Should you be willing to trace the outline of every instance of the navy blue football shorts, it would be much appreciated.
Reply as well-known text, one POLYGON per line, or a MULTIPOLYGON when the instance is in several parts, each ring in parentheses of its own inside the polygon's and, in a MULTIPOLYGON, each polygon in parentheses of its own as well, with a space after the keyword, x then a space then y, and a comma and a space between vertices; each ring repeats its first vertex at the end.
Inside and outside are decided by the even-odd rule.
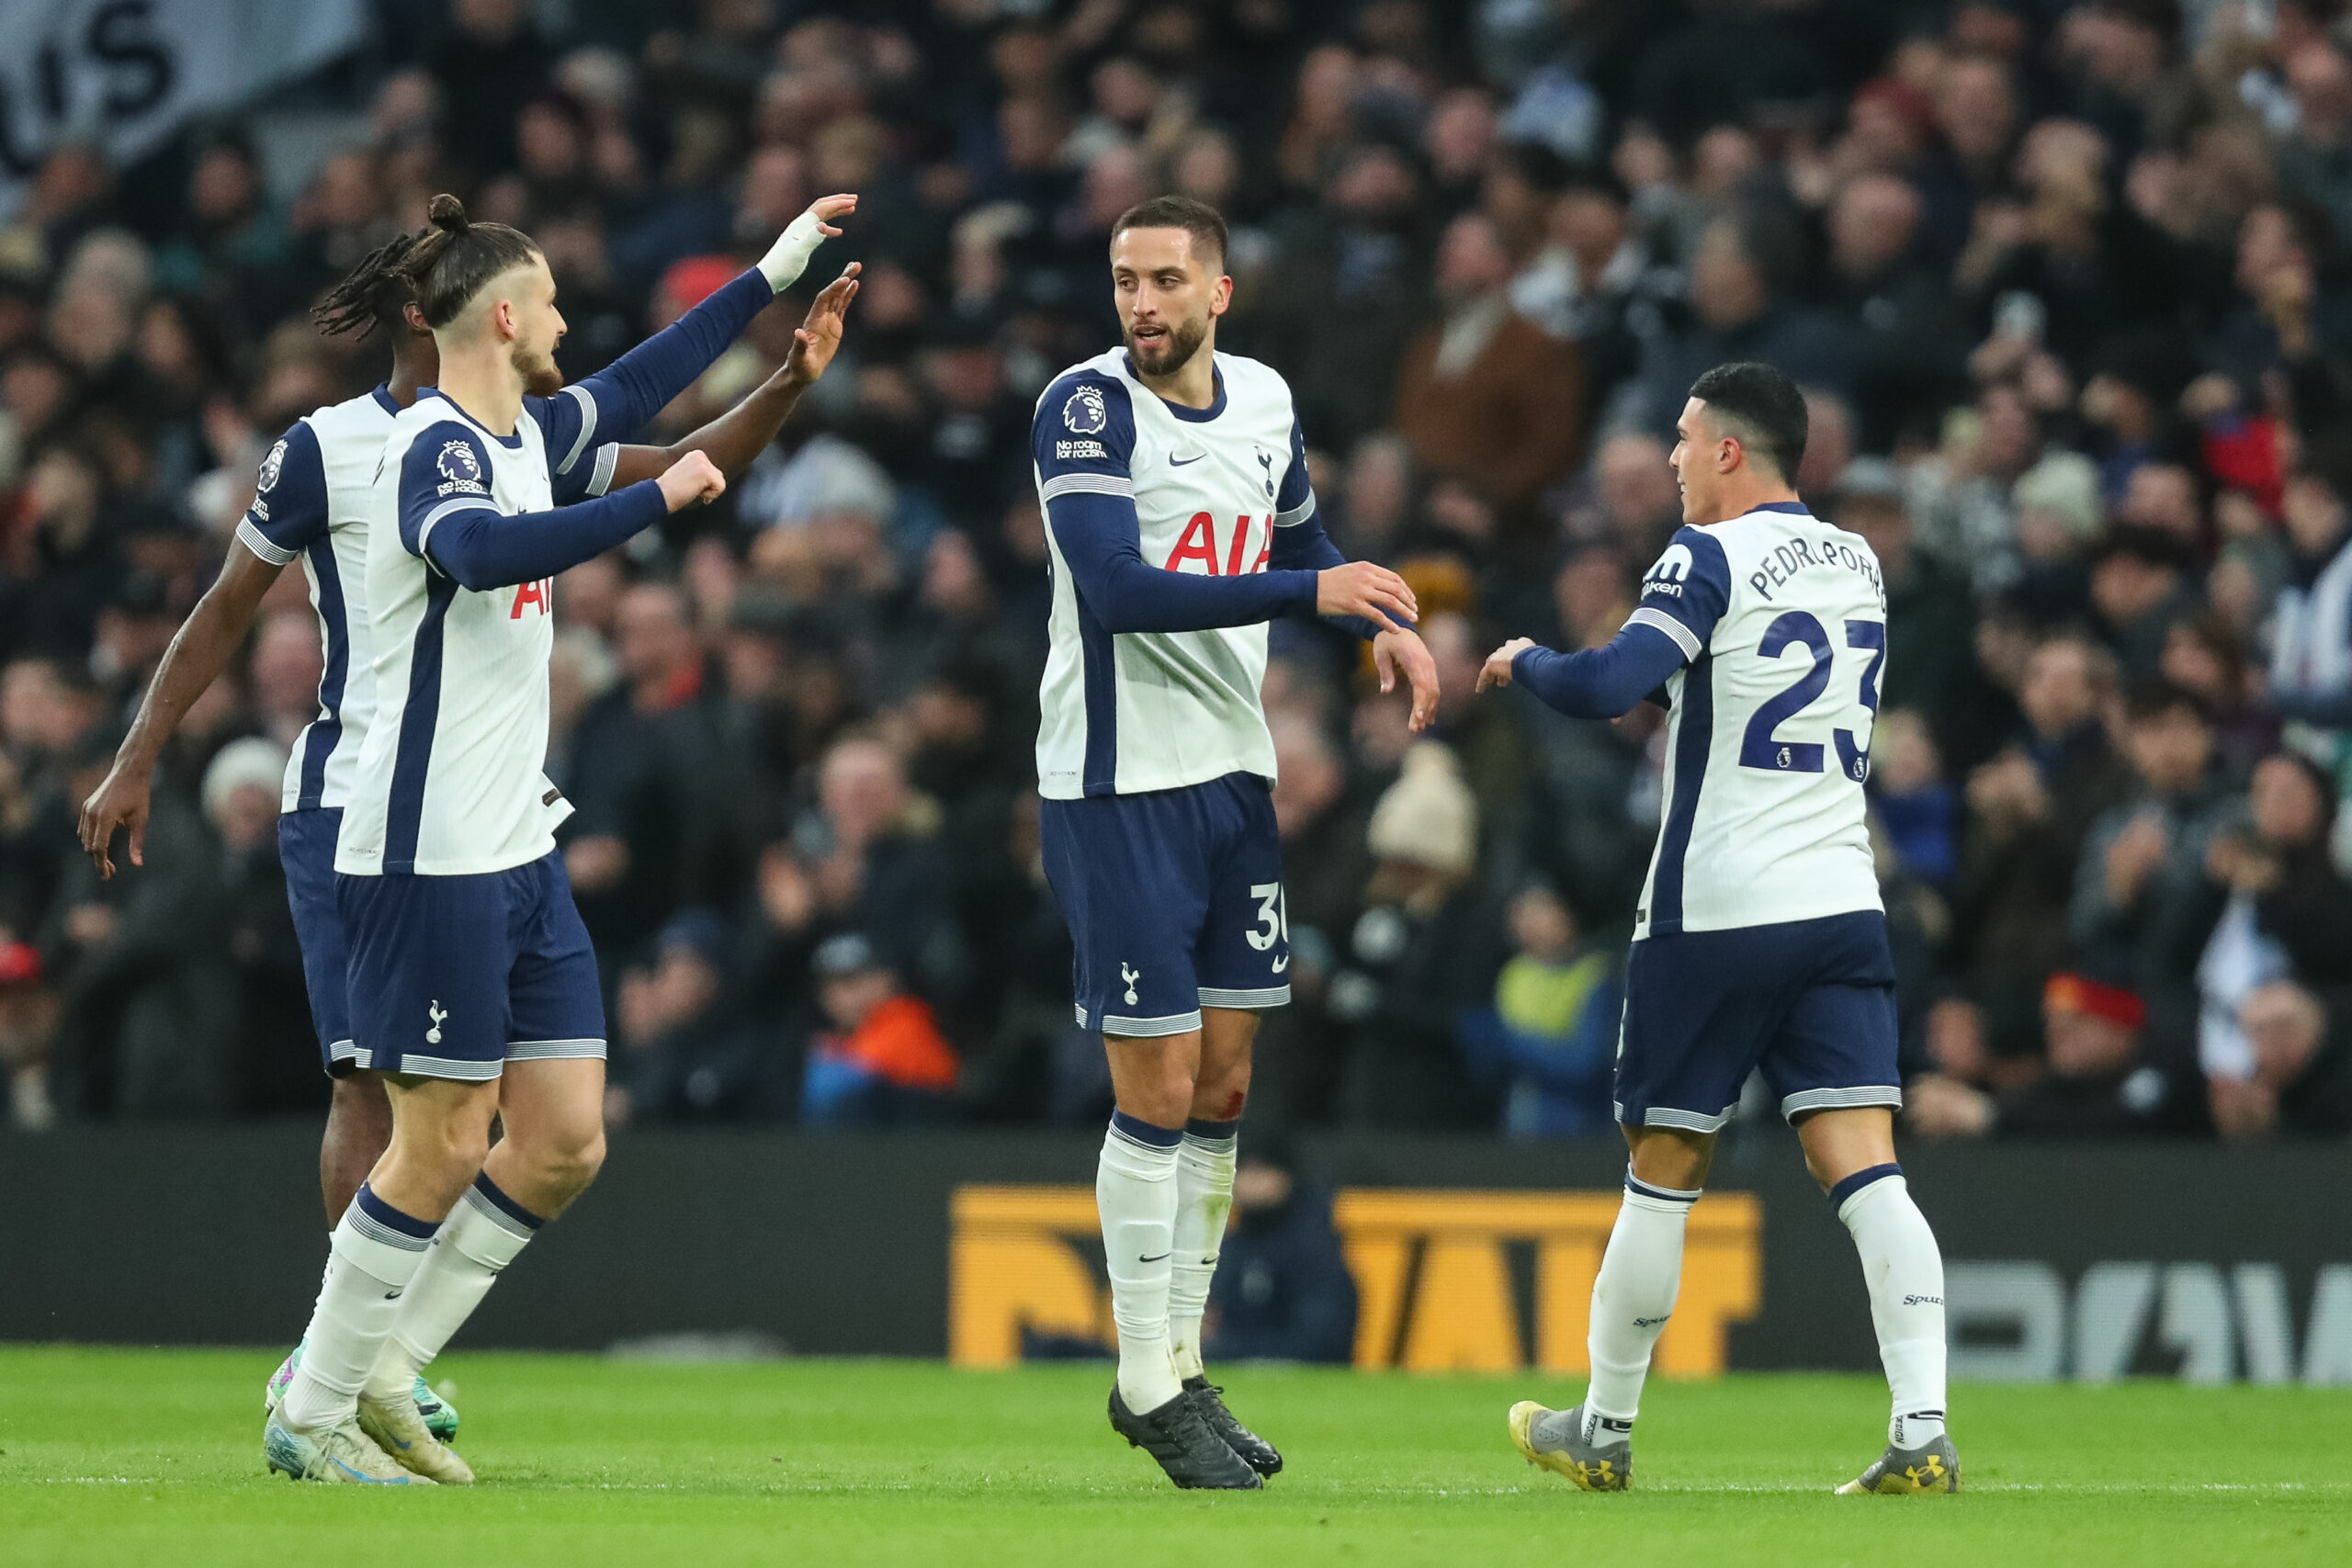
POLYGON ((354 1066, 356 1054, 346 998, 346 946, 334 867, 342 809, 313 807, 281 814, 278 824, 280 854, 289 906, 302 961, 307 992, 324 1067, 331 1076, 341 1076, 354 1066))
POLYGON ((1721 931, 1654 934, 1632 942, 1615 1081, 1616 1114, 1622 1124, 1713 1133, 1727 1122, 1751 1071, 1760 1069, 1785 1118, 1826 1109, 1901 1105, 1893 964, 1883 913, 1863 911, 1798 921, 1721 931))
POLYGON ((495 1080, 510 1060, 605 1056, 605 1027, 594 954, 572 898, 560 853, 552 852, 533 863, 493 873, 461 875, 337 875, 337 894, 349 949, 347 990, 357 1066, 384 1071, 468 1081, 495 1080))
POLYGON ((1203 1006, 1262 1010, 1288 1003, 1290 959, 1278 835, 1268 781, 1245 772, 1181 789, 1042 802, 1041 832, 1045 868, 1072 934, 1077 1021, 1087 1030, 1130 1037, 1169 1036, 1199 1029, 1203 1006))

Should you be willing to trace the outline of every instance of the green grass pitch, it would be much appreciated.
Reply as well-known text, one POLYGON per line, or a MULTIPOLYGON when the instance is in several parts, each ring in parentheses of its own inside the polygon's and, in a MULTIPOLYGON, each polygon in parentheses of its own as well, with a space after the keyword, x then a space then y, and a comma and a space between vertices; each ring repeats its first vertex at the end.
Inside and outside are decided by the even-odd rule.
POLYGON ((0 1348, 0 1560, 12 1567, 370 1562, 413 1568, 770 1564, 2283 1564, 2352 1561, 2352 1393, 2137 1382, 2104 1387, 1961 1387, 1953 1399, 1967 1490, 1956 1499, 1832 1499, 1828 1489, 1874 1457, 1883 1435, 1883 1388, 1864 1377, 1752 1377, 1652 1386, 1640 1431, 1634 1493, 1593 1497, 1522 1464, 1507 1442, 1502 1414, 1517 1396, 1571 1401, 1580 1390, 1532 1375, 1504 1380, 1234 1369, 1228 1397, 1285 1450, 1290 1469, 1261 1495, 1178 1495, 1106 1427, 1106 1367, 966 1373, 922 1362, 807 1361, 681 1366, 551 1356, 453 1354, 436 1368, 465 1413, 461 1448, 484 1479, 475 1490, 407 1493, 301 1485, 263 1473, 258 1390, 276 1353, 0 1348))

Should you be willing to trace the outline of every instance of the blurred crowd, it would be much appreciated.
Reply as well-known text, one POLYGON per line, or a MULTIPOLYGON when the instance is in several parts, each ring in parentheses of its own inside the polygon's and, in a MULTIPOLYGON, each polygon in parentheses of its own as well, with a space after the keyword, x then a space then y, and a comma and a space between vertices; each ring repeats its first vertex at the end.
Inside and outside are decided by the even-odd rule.
MULTIPOLYGON (((1033 399, 1056 371, 1117 341, 1104 243, 1122 209, 1169 189, 1216 202, 1235 225, 1223 348, 1267 359, 1295 388, 1325 520, 1344 551, 1393 564, 1414 583, 1446 690, 1432 739, 1416 741, 1348 638, 1309 623, 1277 626, 1268 682, 1296 998, 1262 1033, 1256 1118, 1547 1135, 1606 1131, 1623 944, 1658 821, 1662 714, 1576 724, 1516 693, 1473 697, 1478 662, 1509 635, 1590 647, 1612 636, 1679 513, 1666 453, 1688 383, 1721 360, 1768 358, 1808 388, 1807 502, 1875 547, 1890 590, 1890 653, 1869 796, 1897 953, 1913 1131, 1940 1136, 2352 1132, 2352 8, 2335 0, 614 0, 386 2, 369 51, 300 88, 311 134, 270 137, 265 103, 121 169, 73 144, 47 155, 0 243, 0 1034, 17 1118, 260 1114, 322 1100, 273 831, 280 761, 315 706, 320 640, 294 573, 165 758, 141 866, 100 883, 72 829, 177 623, 222 558, 260 457, 288 421, 381 378, 384 347, 320 338, 303 314, 323 287, 447 188, 537 237, 561 288, 567 373, 592 371, 722 283, 817 193, 862 195, 803 291, 854 258, 866 269, 842 353, 775 446, 723 500, 560 581, 551 774, 579 807, 562 843, 610 991, 613 1114, 624 1122, 1097 1122, 1109 1100, 1100 1045, 1071 1024, 1069 941, 1040 870, 1031 752, 1048 587, 1025 438, 1033 399)), ((776 366, 806 298, 781 302, 662 419, 660 440, 693 428, 776 366)))

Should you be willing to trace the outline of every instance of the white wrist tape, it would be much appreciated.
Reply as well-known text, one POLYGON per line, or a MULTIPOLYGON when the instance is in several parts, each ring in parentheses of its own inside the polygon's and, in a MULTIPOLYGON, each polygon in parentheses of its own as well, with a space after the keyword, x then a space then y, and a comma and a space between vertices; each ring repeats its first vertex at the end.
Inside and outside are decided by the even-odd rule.
POLYGON ((826 237, 820 231, 820 220, 813 211, 803 211, 786 228, 757 265, 775 293, 784 292, 802 275, 814 253, 826 237))

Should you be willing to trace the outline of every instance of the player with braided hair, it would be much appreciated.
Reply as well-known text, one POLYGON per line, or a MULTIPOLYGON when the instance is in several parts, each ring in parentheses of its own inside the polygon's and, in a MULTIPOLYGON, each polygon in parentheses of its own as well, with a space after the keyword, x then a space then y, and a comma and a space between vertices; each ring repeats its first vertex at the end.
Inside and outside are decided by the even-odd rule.
MULTIPOLYGON (((388 378, 367 394, 312 412, 288 429, 261 461, 254 500, 218 576, 171 642, 107 775, 81 810, 81 840, 104 878, 114 875, 113 837, 127 829, 130 863, 141 865, 155 762, 179 722, 244 644, 263 600, 285 567, 300 558, 325 651, 318 715, 295 745, 284 786, 279 840, 322 1058, 334 1084, 320 1163, 320 1187, 332 1226, 390 1143, 393 1122, 380 1075, 359 1065, 345 1002, 346 944, 335 898, 333 856, 354 765, 377 706, 369 673, 373 642, 364 584, 371 486, 395 417, 440 378, 440 359, 413 277, 456 238, 446 226, 398 235, 368 254, 311 309, 322 334, 386 339, 393 359, 388 378)), ((859 288, 854 263, 816 297, 782 367, 739 404, 671 448, 613 444, 674 399, 801 270, 855 197, 826 197, 796 220, 760 265, 606 369, 554 397, 543 411, 551 484, 570 501, 661 474, 689 451, 700 450, 725 474, 740 473, 772 442, 804 390, 822 375, 840 343, 846 310, 859 288)), ((418 1409, 437 1437, 454 1435, 457 1416, 416 1378, 418 1409)), ((266 1395, 274 1405, 299 1366, 300 1349, 270 1379, 266 1395)))

